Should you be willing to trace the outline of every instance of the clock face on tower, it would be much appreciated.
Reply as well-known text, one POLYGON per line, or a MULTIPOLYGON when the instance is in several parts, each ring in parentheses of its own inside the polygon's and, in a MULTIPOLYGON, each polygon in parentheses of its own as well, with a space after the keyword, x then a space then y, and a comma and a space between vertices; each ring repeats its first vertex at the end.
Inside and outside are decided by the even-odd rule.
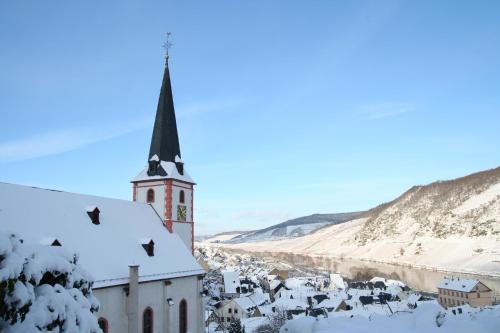
POLYGON ((180 221, 186 221, 186 206, 180 205, 178 205, 177 208, 177 220, 180 221))

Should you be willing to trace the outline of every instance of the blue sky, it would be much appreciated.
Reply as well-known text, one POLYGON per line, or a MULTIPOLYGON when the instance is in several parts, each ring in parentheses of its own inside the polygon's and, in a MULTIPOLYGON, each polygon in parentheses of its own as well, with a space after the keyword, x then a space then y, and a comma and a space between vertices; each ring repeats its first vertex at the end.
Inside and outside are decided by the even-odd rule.
POLYGON ((162 73, 164 32, 172 30, 171 72, 182 153, 187 169, 198 184, 195 196, 195 217, 198 233, 258 228, 310 213, 328 213, 367 209, 395 197, 413 185, 460 176, 500 165, 500 1, 163 1, 1 1, 0 6, 0 181, 11 182, 126 199, 132 198, 130 180, 146 163, 162 73))

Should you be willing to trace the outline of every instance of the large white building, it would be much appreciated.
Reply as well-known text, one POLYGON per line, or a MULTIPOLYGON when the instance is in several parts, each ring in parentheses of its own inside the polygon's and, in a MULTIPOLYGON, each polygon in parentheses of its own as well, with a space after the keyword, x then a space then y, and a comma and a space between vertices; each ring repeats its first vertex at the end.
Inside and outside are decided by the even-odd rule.
POLYGON ((202 279, 205 273, 192 255, 193 237, 193 182, 184 169, 180 154, 167 58, 158 106, 147 168, 133 179, 133 201, 120 200, 10 184, 0 183, 0 227, 18 234, 27 241, 50 246, 62 246, 78 254, 80 263, 94 278, 94 293, 100 302, 100 309, 96 314, 99 324, 105 333, 121 333, 186 332, 203 333, 204 312, 202 298, 202 279))

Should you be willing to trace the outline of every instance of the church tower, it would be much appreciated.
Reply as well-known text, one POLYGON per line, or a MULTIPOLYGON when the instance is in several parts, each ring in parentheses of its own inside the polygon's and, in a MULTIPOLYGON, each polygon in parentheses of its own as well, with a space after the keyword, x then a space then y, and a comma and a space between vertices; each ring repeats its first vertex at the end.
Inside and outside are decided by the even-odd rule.
POLYGON ((195 183, 186 172, 181 156, 171 85, 167 53, 163 78, 156 114, 147 165, 143 171, 132 180, 133 188, 133 201, 142 202, 151 204, 161 218, 167 230, 178 234, 191 251, 194 251, 193 191, 195 183))

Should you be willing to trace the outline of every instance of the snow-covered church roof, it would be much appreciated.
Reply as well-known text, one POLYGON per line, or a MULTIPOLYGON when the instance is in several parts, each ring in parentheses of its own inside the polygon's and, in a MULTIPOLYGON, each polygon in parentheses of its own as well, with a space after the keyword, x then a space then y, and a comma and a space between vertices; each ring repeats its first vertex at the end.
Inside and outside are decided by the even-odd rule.
POLYGON ((139 282, 203 274, 205 273, 177 234, 170 234, 162 223, 161 219, 149 204, 38 188, 4 183, 0 183, 0 228, 18 234, 24 239, 32 243, 46 244, 48 239, 57 239, 63 247, 78 254, 80 263, 95 278, 94 288, 128 283, 129 265, 139 265, 139 282), (141 244, 142 239, 152 239, 154 243, 154 255, 150 257, 141 244), (97 207, 99 211, 99 223, 94 225, 87 207, 97 207))
POLYGON ((184 169, 183 174, 180 174, 174 162, 164 161, 160 161, 158 167, 161 168, 160 173, 153 175, 148 175, 148 166, 145 167, 137 176, 132 179, 132 182, 136 182, 148 180, 173 179, 195 184, 195 183, 188 173, 184 169))

